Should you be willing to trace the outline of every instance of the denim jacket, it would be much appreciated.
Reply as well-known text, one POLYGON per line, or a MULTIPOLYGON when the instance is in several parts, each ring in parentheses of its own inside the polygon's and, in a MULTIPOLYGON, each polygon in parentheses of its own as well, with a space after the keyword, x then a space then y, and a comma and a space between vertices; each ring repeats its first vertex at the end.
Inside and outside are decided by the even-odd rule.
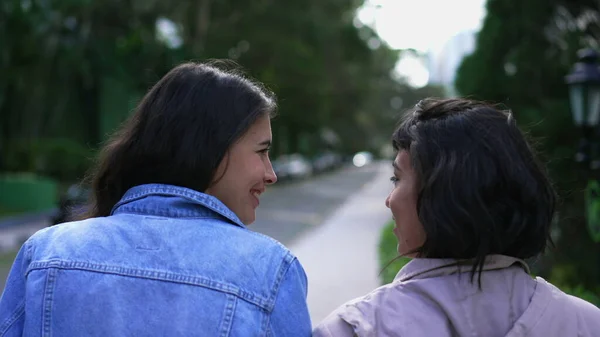
POLYGON ((307 281, 305 273, 298 261, 283 245, 268 237, 248 230, 231 210, 214 197, 184 188, 158 184, 149 184, 131 188, 113 209, 111 216, 64 224, 44 229, 35 234, 23 245, 16 258, 0 302, 0 336, 290 336, 311 336, 311 323, 306 303, 307 281))

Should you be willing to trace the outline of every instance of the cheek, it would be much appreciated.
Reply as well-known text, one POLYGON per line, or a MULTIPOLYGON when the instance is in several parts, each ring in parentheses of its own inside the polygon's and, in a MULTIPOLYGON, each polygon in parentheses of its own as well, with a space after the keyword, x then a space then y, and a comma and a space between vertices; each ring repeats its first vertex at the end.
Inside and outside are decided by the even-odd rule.
POLYGON ((265 171, 265 161, 260 157, 256 157, 258 158, 254 158, 251 162, 247 164, 245 169, 248 170, 249 174, 251 174, 254 179, 256 179, 259 177, 263 176, 265 171))
POLYGON ((248 185, 253 186, 263 181, 266 171, 265 160, 258 155, 253 158, 249 158, 239 167, 242 167, 238 172, 239 181, 245 189, 248 185))
POLYGON ((401 189, 397 188, 390 194, 389 205, 390 203, 390 208, 396 217, 401 216, 406 216, 410 214, 413 207, 416 214, 416 204, 413 202, 411 197, 401 189))

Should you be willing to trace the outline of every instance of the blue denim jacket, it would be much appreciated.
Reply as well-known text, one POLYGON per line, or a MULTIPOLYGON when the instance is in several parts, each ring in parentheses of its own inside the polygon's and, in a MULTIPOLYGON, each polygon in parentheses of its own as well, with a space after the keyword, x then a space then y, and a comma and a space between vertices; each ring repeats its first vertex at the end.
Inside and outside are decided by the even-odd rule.
POLYGON ((17 256, 7 281, 0 303, 0 336, 290 336, 311 336, 311 323, 306 303, 307 283, 305 272, 298 261, 283 245, 268 237, 248 230, 226 206, 214 197, 188 189, 168 185, 150 184, 131 188, 115 207, 111 216, 64 224, 44 229, 33 235, 23 246, 17 256))

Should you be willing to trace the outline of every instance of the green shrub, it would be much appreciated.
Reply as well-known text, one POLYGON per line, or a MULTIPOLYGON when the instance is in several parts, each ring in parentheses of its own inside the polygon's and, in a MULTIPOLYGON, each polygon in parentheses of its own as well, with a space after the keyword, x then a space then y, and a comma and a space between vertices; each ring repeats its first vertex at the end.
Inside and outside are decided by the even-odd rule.
POLYGON ((12 143, 5 159, 5 170, 13 172, 31 172, 50 177, 62 182, 71 182, 80 180, 90 165, 94 152, 85 146, 75 141, 64 138, 51 138, 49 139, 40 139, 33 141, 16 141, 12 143))
POLYGON ((566 293, 576 297, 578 297, 595 305, 600 308, 600 296, 596 293, 592 292, 591 290, 587 289, 580 285, 575 287, 571 287, 565 286, 559 288, 566 293))
POLYGON ((553 266, 548 281, 566 293, 583 299, 599 307, 600 307, 600 284, 597 282, 596 291, 593 291, 580 284, 580 280, 573 276, 578 274, 575 271, 576 266, 570 265, 560 265, 553 266))
POLYGON ((5 210, 8 216, 10 213, 31 212, 43 211, 51 209, 56 206, 58 199, 58 188, 57 184, 54 180, 47 177, 39 176, 33 173, 6 173, 0 175, 0 209, 5 210))

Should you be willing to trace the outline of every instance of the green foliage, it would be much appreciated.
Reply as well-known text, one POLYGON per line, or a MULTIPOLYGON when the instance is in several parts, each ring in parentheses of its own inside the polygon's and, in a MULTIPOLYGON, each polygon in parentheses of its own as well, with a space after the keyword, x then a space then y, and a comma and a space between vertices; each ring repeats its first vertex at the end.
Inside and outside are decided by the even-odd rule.
POLYGON ((91 162, 94 152, 86 147, 75 141, 64 138, 52 138, 48 139, 37 139, 29 141, 13 142, 6 153, 5 163, 5 171, 20 172, 33 172, 65 182, 83 177, 91 162))
POLYGON ((2 205, 0 205, 0 218, 12 216, 20 213, 20 211, 9 208, 2 205))
POLYGON ((397 239, 393 231, 394 224, 393 221, 386 225, 381 234, 379 244, 379 262, 381 270, 380 277, 383 285, 392 282, 399 270, 411 260, 408 258, 402 257, 398 257, 397 246, 397 239))
POLYGON ((553 268, 549 280, 553 284, 568 294, 581 298, 599 307, 600 307, 600 285, 596 285, 595 289, 589 288, 578 282, 576 278, 577 273, 574 265, 558 265, 553 268))
POLYGON ((600 182, 596 180, 591 180, 586 190, 585 195, 586 209, 586 213, 588 229, 593 241, 600 244, 600 182))
POLYGON ((597 178, 589 170, 576 166, 573 159, 580 132, 572 124, 568 96, 568 89, 563 79, 576 60, 576 52, 593 40, 594 27, 581 18, 592 13, 598 16, 598 3, 592 0, 535 0, 520 2, 509 0, 487 0, 487 17, 478 36, 476 50, 464 59, 457 73, 456 84, 457 90, 463 95, 505 104, 510 108, 522 127, 535 142, 536 148, 541 154, 558 191, 560 199, 557 222, 553 232, 556 245, 545 258, 546 264, 552 266, 540 272, 545 276, 567 270, 558 283, 563 289, 598 289, 600 277, 600 245, 593 242, 588 233, 586 227, 583 193, 589 179, 597 178))
POLYGON ((82 178, 91 162, 94 152, 78 143, 67 139, 57 139, 40 140, 36 145, 33 150, 35 154, 37 163, 37 171, 61 181, 68 181, 71 177, 82 178))
POLYGON ((576 297, 580 298, 593 304, 600 308, 600 297, 597 292, 595 293, 585 288, 581 285, 577 285, 576 287, 562 287, 562 290, 566 293, 576 297))
POLYGON ((55 207, 58 200, 58 185, 56 181, 50 178, 32 173, 2 173, 0 177, 0 205, 7 210, 15 212, 29 212, 46 211, 55 207))
MULTIPOLYGON (((0 143, 0 156, 8 158, 0 162, 0 169, 39 170, 40 161, 37 152, 46 153, 59 151, 18 145, 35 143, 40 139, 66 138, 86 148, 97 148, 109 132, 129 114, 131 101, 145 91, 174 65, 186 60, 233 59, 253 76, 266 83, 279 97, 280 115, 273 123, 274 155, 284 152, 316 152, 321 129, 333 130, 341 139, 338 151, 349 153, 366 149, 376 149, 387 142, 398 112, 390 103, 393 98, 409 104, 420 94, 401 81, 393 80, 390 76, 400 53, 387 47, 370 27, 358 27, 353 23, 355 12, 363 1, 349 0, 270 1, 212 0, 176 0, 168 2, 154 0, 106 1, 77 0, 35 1, 5 0, 0 7, 0 39, 2 46, 0 57, 0 143), (180 44, 170 44, 168 38, 157 33, 156 22, 167 19, 174 24, 180 44), (379 41, 381 46, 375 49, 369 48, 369 41, 379 41)), ((69 145, 61 146, 60 155, 69 157, 73 165, 59 172, 46 163, 43 167, 62 179, 75 179, 79 171, 75 153, 85 153, 69 145)))

